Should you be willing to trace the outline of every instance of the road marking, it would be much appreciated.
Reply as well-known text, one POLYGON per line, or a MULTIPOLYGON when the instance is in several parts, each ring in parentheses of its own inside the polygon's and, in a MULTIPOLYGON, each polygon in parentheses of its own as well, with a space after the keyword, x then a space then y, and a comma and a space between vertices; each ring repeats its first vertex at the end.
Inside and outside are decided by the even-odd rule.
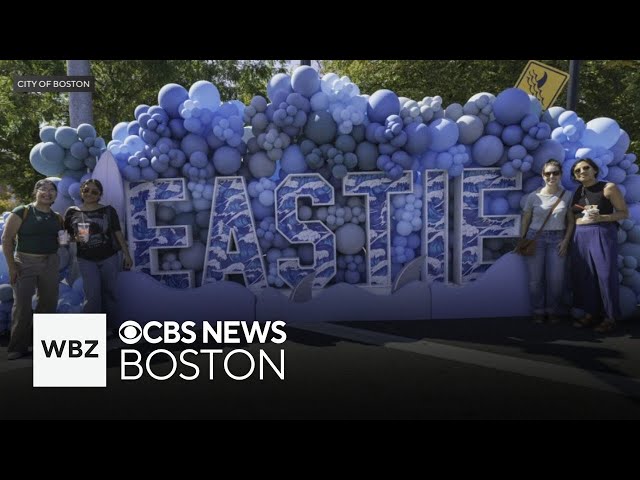
POLYGON ((298 322, 287 325, 289 327, 398 350, 489 368, 552 381, 631 396, 640 397, 640 379, 610 373, 584 369, 472 349, 440 343, 377 332, 323 322, 298 322))

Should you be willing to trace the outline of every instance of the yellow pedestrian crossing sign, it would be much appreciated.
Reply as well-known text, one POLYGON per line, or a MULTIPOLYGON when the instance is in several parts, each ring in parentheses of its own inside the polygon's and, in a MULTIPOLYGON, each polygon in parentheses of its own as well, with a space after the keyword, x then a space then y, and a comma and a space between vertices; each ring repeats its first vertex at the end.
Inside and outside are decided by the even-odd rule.
POLYGON ((529 61, 515 87, 520 88, 529 94, 535 96, 541 103, 544 110, 552 106, 567 82, 569 78, 569 74, 540 62, 534 61, 529 61))

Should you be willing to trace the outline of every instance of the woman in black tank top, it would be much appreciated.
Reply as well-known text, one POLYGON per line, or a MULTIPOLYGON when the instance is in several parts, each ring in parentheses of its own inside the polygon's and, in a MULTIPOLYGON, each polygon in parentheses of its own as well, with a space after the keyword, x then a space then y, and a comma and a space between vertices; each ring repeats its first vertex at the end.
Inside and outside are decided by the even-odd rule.
POLYGON ((585 158, 575 162, 570 175, 581 184, 573 195, 571 214, 577 219, 571 256, 572 287, 574 299, 574 306, 585 311, 585 316, 573 324, 578 327, 590 326, 596 323, 596 318, 603 315, 605 319, 594 329, 601 334, 613 330, 620 315, 618 274, 617 267, 618 246, 617 241, 617 221, 628 218, 628 209, 621 191, 615 184, 596 180, 599 170, 598 166, 593 160, 585 158))

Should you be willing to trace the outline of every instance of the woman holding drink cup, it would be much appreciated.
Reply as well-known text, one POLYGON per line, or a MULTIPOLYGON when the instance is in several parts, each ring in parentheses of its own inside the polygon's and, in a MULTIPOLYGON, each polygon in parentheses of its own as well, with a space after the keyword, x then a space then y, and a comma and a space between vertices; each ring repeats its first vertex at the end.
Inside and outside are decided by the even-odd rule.
POLYGON ((572 213, 576 220, 576 226, 571 257, 572 287, 574 299, 574 306, 585 311, 585 316, 575 322, 574 326, 587 327, 597 324, 596 318, 604 314, 604 319, 594 330, 600 333, 605 333, 613 330, 620 315, 617 259, 618 253, 617 230, 617 221, 628 218, 628 209, 621 191, 615 184, 596 180, 600 169, 593 160, 586 158, 577 161, 571 171, 571 176, 581 184, 574 194, 572 201, 572 213))
POLYGON ((66 211, 64 224, 66 229, 77 244, 78 265, 83 279, 83 285, 86 302, 83 309, 84 313, 96 313, 105 312, 109 315, 113 310, 115 299, 115 286, 117 274, 120 269, 118 250, 122 249, 124 253, 124 268, 129 269, 132 265, 132 261, 128 251, 127 245, 122 233, 117 213, 113 207, 103 205, 99 203, 103 190, 102 184, 98 180, 90 179, 82 183, 80 192, 83 203, 82 207, 71 207, 66 211))
POLYGON ((9 269, 10 283, 13 289, 14 303, 12 309, 11 339, 8 348, 8 360, 15 360, 25 355, 32 341, 32 297, 37 289, 38 301, 35 313, 55 313, 58 299, 59 240, 64 240, 64 234, 59 234, 62 227, 62 217, 51 209, 57 195, 57 185, 50 180, 44 179, 35 183, 34 192, 35 202, 15 208, 7 220, 2 237, 2 247, 9 269))

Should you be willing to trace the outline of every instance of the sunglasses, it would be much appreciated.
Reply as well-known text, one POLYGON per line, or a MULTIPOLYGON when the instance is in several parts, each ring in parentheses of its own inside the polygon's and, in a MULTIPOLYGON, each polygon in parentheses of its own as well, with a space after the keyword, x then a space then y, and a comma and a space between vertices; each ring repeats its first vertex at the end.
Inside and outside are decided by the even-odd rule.
POLYGON ((555 176, 560 176, 560 171, 556 170, 552 171, 543 172, 543 175, 548 178, 548 177, 555 176))
POLYGON ((592 167, 587 165, 579 168, 574 169, 574 173, 585 172, 591 170, 592 167))
POLYGON ((83 191, 82 192, 86 194, 89 193, 95 195, 100 195, 100 191, 95 189, 83 189, 83 191))

